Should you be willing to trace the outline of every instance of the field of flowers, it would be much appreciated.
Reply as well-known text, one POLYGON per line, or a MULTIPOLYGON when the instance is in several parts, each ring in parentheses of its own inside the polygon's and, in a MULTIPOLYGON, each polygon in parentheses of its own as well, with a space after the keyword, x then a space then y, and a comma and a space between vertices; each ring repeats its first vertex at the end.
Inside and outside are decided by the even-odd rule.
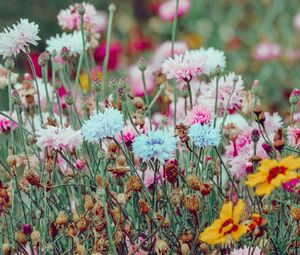
POLYGON ((233 255, 300 255, 300 110, 299 69, 300 51, 297 47, 297 33, 300 29, 300 14, 295 13, 297 5, 290 1, 283 5, 280 1, 234 1, 150 0, 144 5, 138 1, 109 5, 107 10, 100 10, 88 2, 68 4, 56 14, 61 33, 45 38, 33 14, 14 21, 0 31, 0 108, 0 125, 0 254, 9 255, 17 254, 138 255, 194 255, 198 254, 233 255), (201 19, 195 22, 198 13, 214 5, 216 10, 210 12, 211 20, 201 19), (243 30, 256 28, 260 31, 270 30, 268 38, 260 37, 259 31, 251 38, 243 30), (226 21, 218 29, 218 37, 214 32, 214 22, 222 18, 226 21), (227 5, 228 13, 220 16, 217 12, 227 5), (248 16, 240 16, 242 6, 249 11, 248 16), (127 13, 128 4, 134 6, 135 14, 127 13), (267 14, 250 12, 268 8, 267 14), (241 18, 231 20, 230 15, 241 18), (290 17, 287 10, 295 15, 290 17))

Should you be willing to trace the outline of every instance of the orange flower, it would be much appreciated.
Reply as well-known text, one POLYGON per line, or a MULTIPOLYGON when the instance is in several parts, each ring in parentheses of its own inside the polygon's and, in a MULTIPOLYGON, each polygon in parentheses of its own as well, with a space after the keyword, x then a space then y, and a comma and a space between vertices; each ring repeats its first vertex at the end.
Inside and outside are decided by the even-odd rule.
POLYGON ((224 204, 221 210, 219 219, 215 220, 212 225, 206 228, 200 235, 200 241, 210 244, 214 245, 220 243, 225 244, 229 241, 237 241, 245 234, 246 234, 249 229, 245 224, 240 224, 240 218, 245 208, 245 203, 241 200, 239 200, 236 206, 233 209, 233 205, 231 201, 224 204))

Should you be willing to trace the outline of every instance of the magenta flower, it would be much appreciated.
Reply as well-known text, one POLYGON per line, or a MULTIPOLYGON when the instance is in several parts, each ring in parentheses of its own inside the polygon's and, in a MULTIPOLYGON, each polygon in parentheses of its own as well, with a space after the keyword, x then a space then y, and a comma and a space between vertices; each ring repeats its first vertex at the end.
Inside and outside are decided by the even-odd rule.
POLYGON ((123 136, 123 139, 122 138, 121 134, 118 134, 117 136, 117 140, 121 143, 123 143, 123 140, 124 138, 124 143, 125 143, 127 147, 131 146, 135 139, 138 135, 137 131, 135 130, 137 129, 140 134, 144 132, 143 131, 139 126, 136 126, 136 129, 131 125, 128 125, 128 124, 123 128, 122 132, 123 136))
MULTIPOLYGON (((6 117, 2 115, 0 115, 0 132, 5 133, 5 134, 11 131, 12 130, 10 129, 15 130, 18 126, 15 122, 11 121, 6 117)), ((13 120, 16 119, 16 116, 13 115, 12 118, 13 120)), ((9 113, 5 112, 5 114, 9 116, 9 113)))

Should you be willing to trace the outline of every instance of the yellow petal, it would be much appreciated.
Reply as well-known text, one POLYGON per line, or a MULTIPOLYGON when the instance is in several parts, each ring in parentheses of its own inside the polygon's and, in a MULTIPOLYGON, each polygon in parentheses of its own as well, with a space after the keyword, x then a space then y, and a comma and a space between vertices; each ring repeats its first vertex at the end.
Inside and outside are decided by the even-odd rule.
POLYGON ((285 175, 285 179, 284 182, 291 181, 289 180, 297 179, 298 177, 298 176, 297 172, 293 171, 287 171, 285 175))
POLYGON ((260 183, 265 182, 267 177, 267 173, 261 172, 257 172, 259 173, 249 175, 246 181, 245 182, 246 185, 250 187, 253 187, 259 184, 260 183))
POLYGON ((230 201, 226 203, 222 206, 222 208, 220 214, 220 219, 224 221, 228 220, 226 219, 231 219, 232 217, 233 206, 231 201, 230 201))
POLYGON ((240 224, 239 226, 238 224, 238 229, 235 231, 234 231, 231 233, 234 239, 237 241, 241 238, 240 237, 247 233, 248 229, 249 229, 246 225, 240 224))
POLYGON ((273 159, 274 160, 268 159, 263 159, 260 166, 259 165, 258 171, 261 172, 265 173, 269 173, 270 169, 277 166, 278 164, 278 162, 277 161, 273 159))
POLYGON ((281 174, 278 174, 276 177, 271 180, 271 184, 276 187, 280 187, 286 178, 285 175, 281 174))
POLYGON ((288 171, 292 171, 300 169, 300 158, 295 158, 292 156, 288 156, 290 157, 287 157, 280 161, 280 164, 287 167, 288 169, 288 171))
POLYGON ((266 183, 263 183, 257 186, 255 194, 256 193, 258 195, 270 195, 273 191, 276 188, 271 184, 268 183, 268 182, 264 182, 266 183))
POLYGON ((245 208, 245 202, 244 204, 243 200, 239 200, 237 204, 234 208, 233 213, 233 218, 234 224, 238 224, 240 220, 240 217, 245 208))

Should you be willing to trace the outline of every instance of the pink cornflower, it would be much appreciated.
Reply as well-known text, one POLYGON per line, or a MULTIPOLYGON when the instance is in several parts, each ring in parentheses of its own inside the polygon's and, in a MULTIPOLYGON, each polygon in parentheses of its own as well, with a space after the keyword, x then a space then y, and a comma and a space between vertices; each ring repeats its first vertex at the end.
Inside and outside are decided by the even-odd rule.
POLYGON ((123 139, 122 138, 121 134, 118 134, 117 136, 117 140, 121 143, 123 143, 123 140, 124 138, 124 143, 125 143, 127 147, 131 146, 134 140, 138 135, 138 131, 140 135, 141 133, 142 135, 143 131, 140 127, 141 126, 136 126, 136 130, 131 124, 129 126, 128 124, 123 128, 122 133, 123 135, 123 139))
MULTIPOLYGON (((131 90, 135 96, 144 96, 144 89, 141 72, 136 65, 129 67, 129 82, 131 89, 131 90)), ((144 73, 145 75, 146 89, 147 93, 151 93, 154 88, 155 84, 155 79, 152 73, 152 67, 150 66, 148 66, 144 73)))
MULTIPOLYGON (((10 129, 15 130, 18 126, 15 122, 11 121, 6 117, 2 115, 0 115, 0 132, 5 133, 5 134, 11 131, 12 130, 10 129)), ((16 118, 16 116, 12 115, 12 119, 15 120, 16 118)), ((9 113, 7 112, 3 112, 8 116, 9 116, 9 113)))
MULTIPOLYGON (((171 51, 172 45, 171 47, 172 43, 171 41, 168 41, 164 42, 155 49, 151 62, 153 67, 154 71, 156 71, 160 69, 162 64, 163 64, 164 60, 172 56, 171 51)), ((188 47, 186 43, 184 42, 175 42, 174 45, 174 54, 178 55, 182 54, 188 50, 188 47)))
POLYGON ((47 148, 56 149, 54 150, 70 149, 74 149, 80 146, 83 140, 80 129, 78 132, 74 130, 70 127, 61 126, 59 127, 49 126, 45 129, 40 129, 35 133, 38 135, 37 142, 37 146, 41 148, 42 149, 47 148))
MULTIPOLYGON (((93 32, 98 32, 100 33, 104 31, 107 25, 107 16, 106 14, 102 12, 98 12, 95 7, 91 4, 84 2, 82 4, 85 10, 85 13, 83 17, 84 21, 84 26, 89 29, 93 32)), ((59 25, 65 30, 79 30, 80 28, 80 16, 78 12, 79 4, 74 4, 76 5, 70 5, 69 8, 61 10, 60 11, 57 17, 58 19, 59 25)))
MULTIPOLYGON (((227 75, 219 78, 218 86, 218 106, 221 116, 224 112, 226 107, 229 114, 235 113, 235 108, 240 109, 242 105, 242 103, 244 96, 244 83, 241 76, 237 76, 238 79, 234 87, 234 81, 235 73, 230 73, 227 75), (230 95, 234 89, 234 91, 230 99, 230 95)), ((199 101, 206 102, 207 105, 214 105, 215 101, 216 93, 216 87, 217 79, 215 78, 208 84, 203 84, 200 89, 201 89, 201 96, 199 97, 199 101)))
POLYGON ((300 128, 296 126, 291 127, 290 125, 287 129, 287 137, 290 145, 296 148, 300 147, 300 128))
POLYGON ((202 124, 200 125, 206 124, 210 125, 212 121, 213 117, 213 115, 209 108, 203 106, 197 105, 198 106, 194 106, 193 110, 192 110, 187 113, 186 122, 188 125, 192 125, 196 123, 202 124))
POLYGON ((279 58, 279 57, 281 53, 281 46, 278 44, 274 42, 260 42, 256 47, 254 51, 254 57, 257 61, 261 61, 261 62, 273 60, 279 58))
POLYGON ((162 70, 165 75, 166 73, 167 79, 171 79, 176 78, 177 82, 183 81, 185 82, 190 81, 197 76, 201 74, 206 72, 206 58, 202 57, 202 59, 197 52, 193 51, 187 51, 183 54, 179 55, 174 55, 174 58, 169 58, 165 60, 162 66, 162 70))
MULTIPOLYGON (((158 11, 161 18, 166 21, 172 21, 174 18, 176 14, 176 0, 168 0, 160 5, 158 11)), ((178 17, 180 17, 187 13, 189 10, 191 6, 191 1, 189 0, 179 0, 178 7, 178 17)))
POLYGON ((21 52, 26 52, 26 48, 31 44, 36 46, 40 38, 38 35, 39 29, 38 25, 33 22, 29 22, 28 19, 21 19, 16 25, 14 24, 12 28, 9 27, 4 30, 4 32, 0 33, 0 53, 4 58, 8 57, 17 56, 21 52))

